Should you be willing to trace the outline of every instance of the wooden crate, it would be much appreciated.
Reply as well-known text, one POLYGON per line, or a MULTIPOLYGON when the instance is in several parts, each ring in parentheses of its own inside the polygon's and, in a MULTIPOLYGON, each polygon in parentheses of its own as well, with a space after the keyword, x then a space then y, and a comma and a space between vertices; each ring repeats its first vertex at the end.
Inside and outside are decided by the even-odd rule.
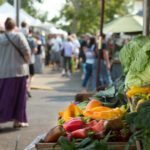
MULTIPOLYGON (((36 145, 36 149, 39 150, 60 150, 62 149, 58 146, 57 145, 55 149, 53 148, 54 144, 55 143, 39 143, 37 144, 36 145)), ((116 149, 114 150, 125 150, 125 145, 128 143, 124 142, 108 142, 108 145, 114 148, 116 149)), ((132 145, 134 146, 131 146, 130 150, 140 150, 136 148, 136 145, 132 145)))

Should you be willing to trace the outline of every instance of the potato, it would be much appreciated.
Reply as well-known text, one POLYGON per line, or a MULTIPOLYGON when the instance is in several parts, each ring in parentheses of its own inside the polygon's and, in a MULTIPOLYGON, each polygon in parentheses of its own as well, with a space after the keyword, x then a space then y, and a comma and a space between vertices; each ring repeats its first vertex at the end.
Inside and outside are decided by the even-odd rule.
POLYGON ((64 128, 60 125, 59 125, 57 126, 56 126, 49 131, 46 136, 44 140, 45 143, 52 142, 56 142, 60 136, 64 136, 65 134, 64 128))
POLYGON ((118 130, 122 128, 123 127, 123 123, 121 119, 119 118, 114 118, 110 120, 109 120, 104 123, 105 125, 105 129, 108 130, 118 130))

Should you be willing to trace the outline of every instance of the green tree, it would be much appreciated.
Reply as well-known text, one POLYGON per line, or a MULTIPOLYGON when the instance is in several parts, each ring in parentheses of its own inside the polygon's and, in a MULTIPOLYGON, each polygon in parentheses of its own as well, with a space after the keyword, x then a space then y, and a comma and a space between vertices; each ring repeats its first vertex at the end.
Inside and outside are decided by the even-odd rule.
MULTIPOLYGON (((66 26, 60 25, 64 30, 64 28, 70 30, 74 33, 82 34, 87 32, 92 34, 97 32, 99 28, 100 20, 101 5, 100 0, 66 0, 66 4, 65 5, 62 9, 60 13, 60 18, 65 17, 66 21, 70 21, 70 25, 68 26, 66 26)), ((104 23, 107 23, 111 21, 115 18, 115 15, 122 16, 128 14, 128 11, 131 6, 129 2, 131 1, 129 0, 105 0, 105 8, 104 23)))
POLYGON ((0 0, 0 5, 4 3, 6 0, 0 0))

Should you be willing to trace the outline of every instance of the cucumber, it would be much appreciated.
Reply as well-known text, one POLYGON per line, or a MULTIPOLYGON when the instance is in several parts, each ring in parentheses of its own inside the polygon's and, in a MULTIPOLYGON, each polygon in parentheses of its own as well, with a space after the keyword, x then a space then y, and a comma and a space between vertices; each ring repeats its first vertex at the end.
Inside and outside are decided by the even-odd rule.
POLYGON ((79 146, 78 144, 76 148, 79 148, 77 149, 82 148, 83 148, 92 141, 91 140, 90 138, 88 138, 84 139, 80 144, 79 142, 79 146))

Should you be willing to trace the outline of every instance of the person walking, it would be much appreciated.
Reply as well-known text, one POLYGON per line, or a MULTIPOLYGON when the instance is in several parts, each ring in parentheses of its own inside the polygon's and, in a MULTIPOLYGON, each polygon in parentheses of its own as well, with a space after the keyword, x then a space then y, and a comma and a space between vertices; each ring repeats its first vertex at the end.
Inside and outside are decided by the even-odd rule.
POLYGON ((59 70, 60 65, 61 51, 60 53, 61 47, 61 43, 62 45, 60 38, 59 40, 59 36, 58 38, 56 34, 54 34, 52 39, 51 40, 51 59, 53 66, 53 71, 58 70, 59 70))
POLYGON ((10 121, 14 121, 13 127, 24 127, 29 125, 28 122, 26 111, 26 85, 27 77, 29 73, 29 69, 28 65, 30 58, 30 48, 27 41, 24 36, 21 32, 14 32, 15 26, 15 22, 11 18, 7 18, 5 22, 5 27, 6 31, 4 35, 0 35, 0 123, 4 123, 10 121))
POLYGON ((44 64, 43 60, 43 56, 42 55, 44 50, 43 47, 42 43, 40 39, 40 34, 38 33, 36 33, 35 42, 36 40, 37 48, 37 53, 35 55, 35 64, 34 62, 35 73, 42 73, 43 71, 43 62, 44 64))
POLYGON ((89 34, 85 34, 82 38, 83 38, 81 41, 80 46, 81 44, 79 55, 79 60, 82 62, 80 62, 82 67, 82 71, 83 73, 81 77, 81 78, 83 81, 85 76, 85 72, 86 58, 85 53, 86 49, 89 44, 90 40, 90 35, 89 34))
MULTIPOLYGON (((104 33, 102 36, 102 50, 100 52, 100 56, 101 60, 100 65, 100 75, 99 79, 100 81, 99 85, 102 86, 107 86, 111 84, 112 83, 111 74, 110 76, 110 71, 111 67, 109 59, 109 54, 107 45, 106 40, 106 36, 104 33)), ((95 90, 96 86, 97 69, 97 57, 96 57, 93 64, 93 68, 92 72, 93 70, 92 79, 92 90, 95 90)))
POLYGON ((67 72, 69 77, 70 76, 71 76, 72 69, 71 62, 74 50, 73 44, 72 43, 72 39, 70 35, 69 37, 68 35, 67 40, 64 44, 62 49, 64 50, 64 65, 62 73, 63 77, 67 72))
POLYGON ((87 91, 86 90, 86 86, 88 81, 90 77, 91 75, 92 77, 92 69, 94 61, 94 51, 96 47, 96 45, 95 38, 93 37, 90 38, 90 43, 89 44, 84 50, 84 51, 86 58, 86 66, 85 75, 82 85, 82 93, 86 93, 87 91))
POLYGON ((80 44, 76 35, 74 33, 72 36, 72 39, 73 37, 72 42, 74 46, 74 51, 75 65, 75 69, 78 69, 79 65, 79 52, 80 44))
POLYGON ((27 35, 27 40, 31 50, 31 55, 29 67, 29 71, 30 73, 28 81, 28 90, 27 91, 28 97, 31 97, 31 93, 30 92, 31 88, 31 84, 33 77, 35 73, 34 65, 35 61, 35 55, 37 52, 37 44, 33 37, 32 38, 32 33, 33 33, 32 29, 29 29, 29 33, 27 35))

